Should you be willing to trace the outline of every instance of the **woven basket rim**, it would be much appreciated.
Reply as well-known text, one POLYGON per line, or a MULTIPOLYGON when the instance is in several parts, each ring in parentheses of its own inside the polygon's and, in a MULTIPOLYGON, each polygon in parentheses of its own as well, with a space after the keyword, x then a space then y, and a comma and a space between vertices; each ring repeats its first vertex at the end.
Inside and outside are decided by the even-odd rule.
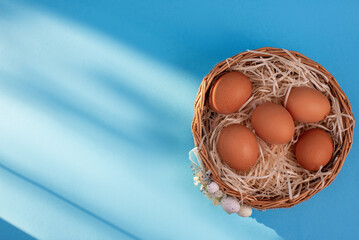
MULTIPOLYGON (((328 84, 332 93, 337 99, 342 110, 347 114, 353 117, 353 123, 350 127, 348 118, 343 118, 344 127, 349 128, 344 136, 343 145, 340 152, 333 158, 337 158, 332 167, 332 174, 324 176, 324 187, 313 190, 306 190, 300 193, 300 195, 292 199, 287 198, 271 200, 272 199, 263 199, 259 200, 252 196, 248 195, 243 201, 254 208, 261 210, 279 208, 286 208, 294 206, 308 199, 332 183, 335 178, 341 169, 349 152, 353 142, 353 135, 355 122, 351 106, 349 100, 333 76, 321 65, 300 53, 295 51, 288 51, 284 49, 269 47, 264 47, 251 51, 247 51, 239 53, 218 63, 203 79, 198 91, 197 96, 195 100, 194 107, 195 112, 191 126, 195 144, 197 148, 205 170, 211 170, 212 174, 212 180, 218 184, 223 192, 230 196, 236 197, 240 199, 242 195, 225 184, 217 174, 210 160, 206 147, 200 146, 203 134, 202 127, 202 118, 203 108, 206 103, 206 99, 213 80, 219 75, 226 71, 231 67, 235 65, 238 61, 252 57, 266 56, 266 53, 274 54, 288 59, 292 59, 288 52, 297 59, 300 58, 301 62, 323 73, 329 80, 328 84)), ((322 184, 320 180, 314 187, 322 184)))

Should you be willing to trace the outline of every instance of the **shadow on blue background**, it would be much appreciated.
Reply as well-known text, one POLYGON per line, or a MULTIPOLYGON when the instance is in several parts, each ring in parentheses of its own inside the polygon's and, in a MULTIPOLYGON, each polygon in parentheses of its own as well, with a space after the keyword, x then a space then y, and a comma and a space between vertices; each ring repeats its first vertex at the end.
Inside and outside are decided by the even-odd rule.
MULTIPOLYGON (((332 73, 350 99, 355 117, 358 110, 358 82, 354 71, 359 64, 357 56, 359 45, 358 3, 354 1, 303 1, 299 2, 277 1, 231 1, 220 4, 215 1, 145 1, 141 2, 121 1, 92 2, 82 1, 71 2, 63 1, 31 1, 32 7, 83 25, 102 33, 120 44, 125 44, 171 68, 185 73, 174 79, 169 86, 160 86, 154 73, 150 73, 148 68, 138 68, 138 73, 125 69, 104 68, 105 64, 117 66, 111 61, 117 59, 106 52, 103 56, 89 45, 104 63, 86 59, 87 53, 73 52, 86 57, 80 58, 74 57, 73 62, 69 63, 54 56, 39 56, 38 61, 52 59, 55 63, 46 65, 49 69, 22 69, 23 73, 39 81, 26 81, 22 78, 5 76, 11 81, 2 81, 2 87, 8 92, 16 92, 18 98, 25 102, 30 99, 50 116, 57 116, 57 120, 73 127, 78 134, 85 134, 87 127, 81 128, 81 124, 98 129, 91 136, 109 144, 108 149, 119 155, 126 146, 140 146, 144 153, 151 153, 151 162, 169 169, 176 167, 180 172, 178 181, 186 181, 184 192, 195 194, 196 189, 189 187, 191 178, 187 154, 193 145, 190 129, 190 122, 195 94, 203 76, 218 62, 241 51, 267 46, 284 48, 301 52, 321 64, 332 73), (61 78, 48 83, 40 80, 55 76, 52 69, 71 73, 63 78, 70 77, 72 73, 87 76, 90 81, 66 86, 56 84, 61 78), (178 102, 166 103, 166 96, 170 102, 171 93, 182 91, 172 98, 178 102), (82 123, 77 125, 67 119, 68 114, 82 123), (151 81, 145 82, 141 75, 152 76, 151 81), (175 160, 169 163, 163 160, 170 158, 172 153, 175 160), (91 69, 81 69, 82 65, 91 66, 91 69), (168 158, 155 158, 160 153, 168 158), (120 75, 128 70, 130 74, 120 75), (88 103, 92 97, 97 100, 88 103), (131 112, 126 117, 124 111, 131 112), (82 96, 77 99, 76 94, 82 96)), ((258 221, 273 229, 284 239, 348 239, 359 235, 357 216, 359 212, 357 201, 359 194, 357 169, 359 165, 355 160, 359 154, 354 141, 353 148, 342 170, 333 184, 309 200, 291 209, 280 209, 254 212, 253 217, 258 221)), ((220 218, 229 229, 239 228, 231 217, 223 216, 218 212, 208 214, 208 218, 220 218)), ((32 52, 29 56, 37 55, 24 47, 24 53, 32 52)), ((153 182, 158 184, 161 180, 159 175, 153 182)), ((106 214, 107 219, 116 219, 110 214, 106 214)), ((171 74, 164 73, 160 75, 171 78, 171 74)), ((203 196, 202 204, 209 204, 203 196)), ((21 3, 31 6, 29 0, 21 3)), ((108 177, 112 182, 117 178, 108 177)), ((77 200, 82 200, 78 192, 77 200)), ((148 167, 149 163, 141 163, 148 167)), ((161 83, 166 84, 162 77, 161 83)))
POLYGON ((0 234, 0 239, 8 239, 25 240, 35 240, 31 236, 23 232, 0 218, 0 230, 1 236, 0 234))

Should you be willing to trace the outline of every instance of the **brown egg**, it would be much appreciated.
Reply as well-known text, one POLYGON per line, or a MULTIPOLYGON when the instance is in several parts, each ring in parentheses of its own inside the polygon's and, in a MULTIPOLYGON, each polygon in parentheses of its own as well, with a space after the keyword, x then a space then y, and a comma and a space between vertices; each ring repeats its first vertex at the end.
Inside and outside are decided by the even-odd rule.
POLYGON ((295 149, 295 153, 298 163, 304 168, 310 171, 314 171, 319 170, 320 166, 325 166, 330 160, 332 156, 333 152, 333 143, 332 139, 329 134, 325 131, 321 129, 312 129, 303 133, 299 138, 296 144, 295 149))
POLYGON ((328 99, 325 95, 318 91, 312 88, 306 87, 298 87, 292 89, 289 95, 286 105, 287 110, 290 112, 294 120, 302 122, 309 123, 317 122, 322 120, 329 114, 331 107, 330 103, 328 99))
POLYGON ((255 135, 246 127, 242 125, 236 124, 232 124, 222 129, 218 140, 217 147, 217 151, 219 152, 220 158, 232 168, 236 170, 242 171, 246 171, 250 170, 252 166, 256 163, 258 156, 259 149, 258 148, 258 144, 255 135))
POLYGON ((292 118, 290 114, 283 106, 270 102, 266 102, 258 106, 252 113, 251 122, 256 134, 265 141, 269 143, 276 144, 283 144, 289 142, 292 138, 294 134, 294 123, 292 118))
POLYGON ((247 101, 251 94, 252 90, 251 82, 248 77, 243 74, 239 72, 229 72, 220 77, 215 83, 213 87, 211 88, 209 96, 209 104, 211 109, 218 113, 227 114, 235 112, 247 101))

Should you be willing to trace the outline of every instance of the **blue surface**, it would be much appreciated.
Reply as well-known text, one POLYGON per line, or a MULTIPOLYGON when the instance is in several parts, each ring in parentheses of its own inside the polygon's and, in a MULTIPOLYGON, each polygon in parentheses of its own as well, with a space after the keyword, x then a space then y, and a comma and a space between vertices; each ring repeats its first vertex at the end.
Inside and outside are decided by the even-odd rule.
POLYGON ((221 4, 217 1, 95 1, 17 1, 7 2, 1 1, 0 6, 0 194, 0 217, 36 238, 49 239, 109 239, 127 238, 162 239, 337 239, 349 239, 358 236, 359 190, 357 133, 355 132, 353 147, 342 170, 333 184, 309 200, 293 208, 253 212, 253 218, 245 219, 227 215, 218 207, 213 207, 193 185, 188 159, 188 152, 193 146, 190 125, 193 114, 193 102, 202 78, 216 63, 241 51, 267 46, 284 48, 298 51, 320 63, 333 74, 351 101, 355 117, 359 109, 359 85, 355 70, 359 64, 357 56, 359 48, 359 3, 355 1, 227 1, 221 4))
POLYGON ((34 240, 34 238, 33 238, 29 235, 5 221, 0 218, 0 239, 4 239, 3 240, 7 239, 26 240, 34 240))

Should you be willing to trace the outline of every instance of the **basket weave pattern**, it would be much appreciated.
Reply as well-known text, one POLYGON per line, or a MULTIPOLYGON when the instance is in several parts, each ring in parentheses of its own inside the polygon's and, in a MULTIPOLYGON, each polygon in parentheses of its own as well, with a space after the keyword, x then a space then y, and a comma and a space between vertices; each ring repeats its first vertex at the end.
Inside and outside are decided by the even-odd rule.
MULTIPOLYGON (((203 122, 202 117, 203 113, 203 109, 207 102, 208 95, 212 82, 218 76, 229 70, 229 69, 237 64, 235 63, 245 59, 264 56, 257 52, 270 53, 289 59, 291 58, 284 50, 275 48, 266 47, 255 50, 257 53, 249 52, 244 52, 231 57, 231 61, 225 60, 217 64, 210 73, 205 76, 201 84, 194 104, 195 112, 192 124, 192 129, 195 145, 198 149, 199 154, 201 158, 203 166, 206 170, 210 170, 212 174, 212 180, 216 182, 220 187, 222 191, 228 195, 241 199, 242 195, 238 192, 232 189, 223 182, 213 166, 209 155, 206 146, 201 145, 203 134, 203 122)), ((332 170, 331 174, 324 176, 324 186, 322 186, 322 181, 316 181, 313 186, 313 190, 307 190, 302 192, 298 197, 291 199, 289 197, 281 199, 259 199, 249 195, 245 196, 243 201, 254 208, 259 209, 288 208, 308 199, 312 196, 331 183, 339 172, 343 165, 346 157, 352 145, 352 141, 354 128, 354 124, 350 124, 350 120, 342 117, 344 128, 350 128, 345 132, 342 149, 332 158, 336 160, 331 168, 332 170)), ((353 115, 349 100, 334 78, 324 67, 303 55, 297 52, 289 51, 295 58, 300 58, 301 62, 323 73, 329 80, 328 84, 332 94, 337 99, 343 113, 347 114, 353 117, 353 115)))

